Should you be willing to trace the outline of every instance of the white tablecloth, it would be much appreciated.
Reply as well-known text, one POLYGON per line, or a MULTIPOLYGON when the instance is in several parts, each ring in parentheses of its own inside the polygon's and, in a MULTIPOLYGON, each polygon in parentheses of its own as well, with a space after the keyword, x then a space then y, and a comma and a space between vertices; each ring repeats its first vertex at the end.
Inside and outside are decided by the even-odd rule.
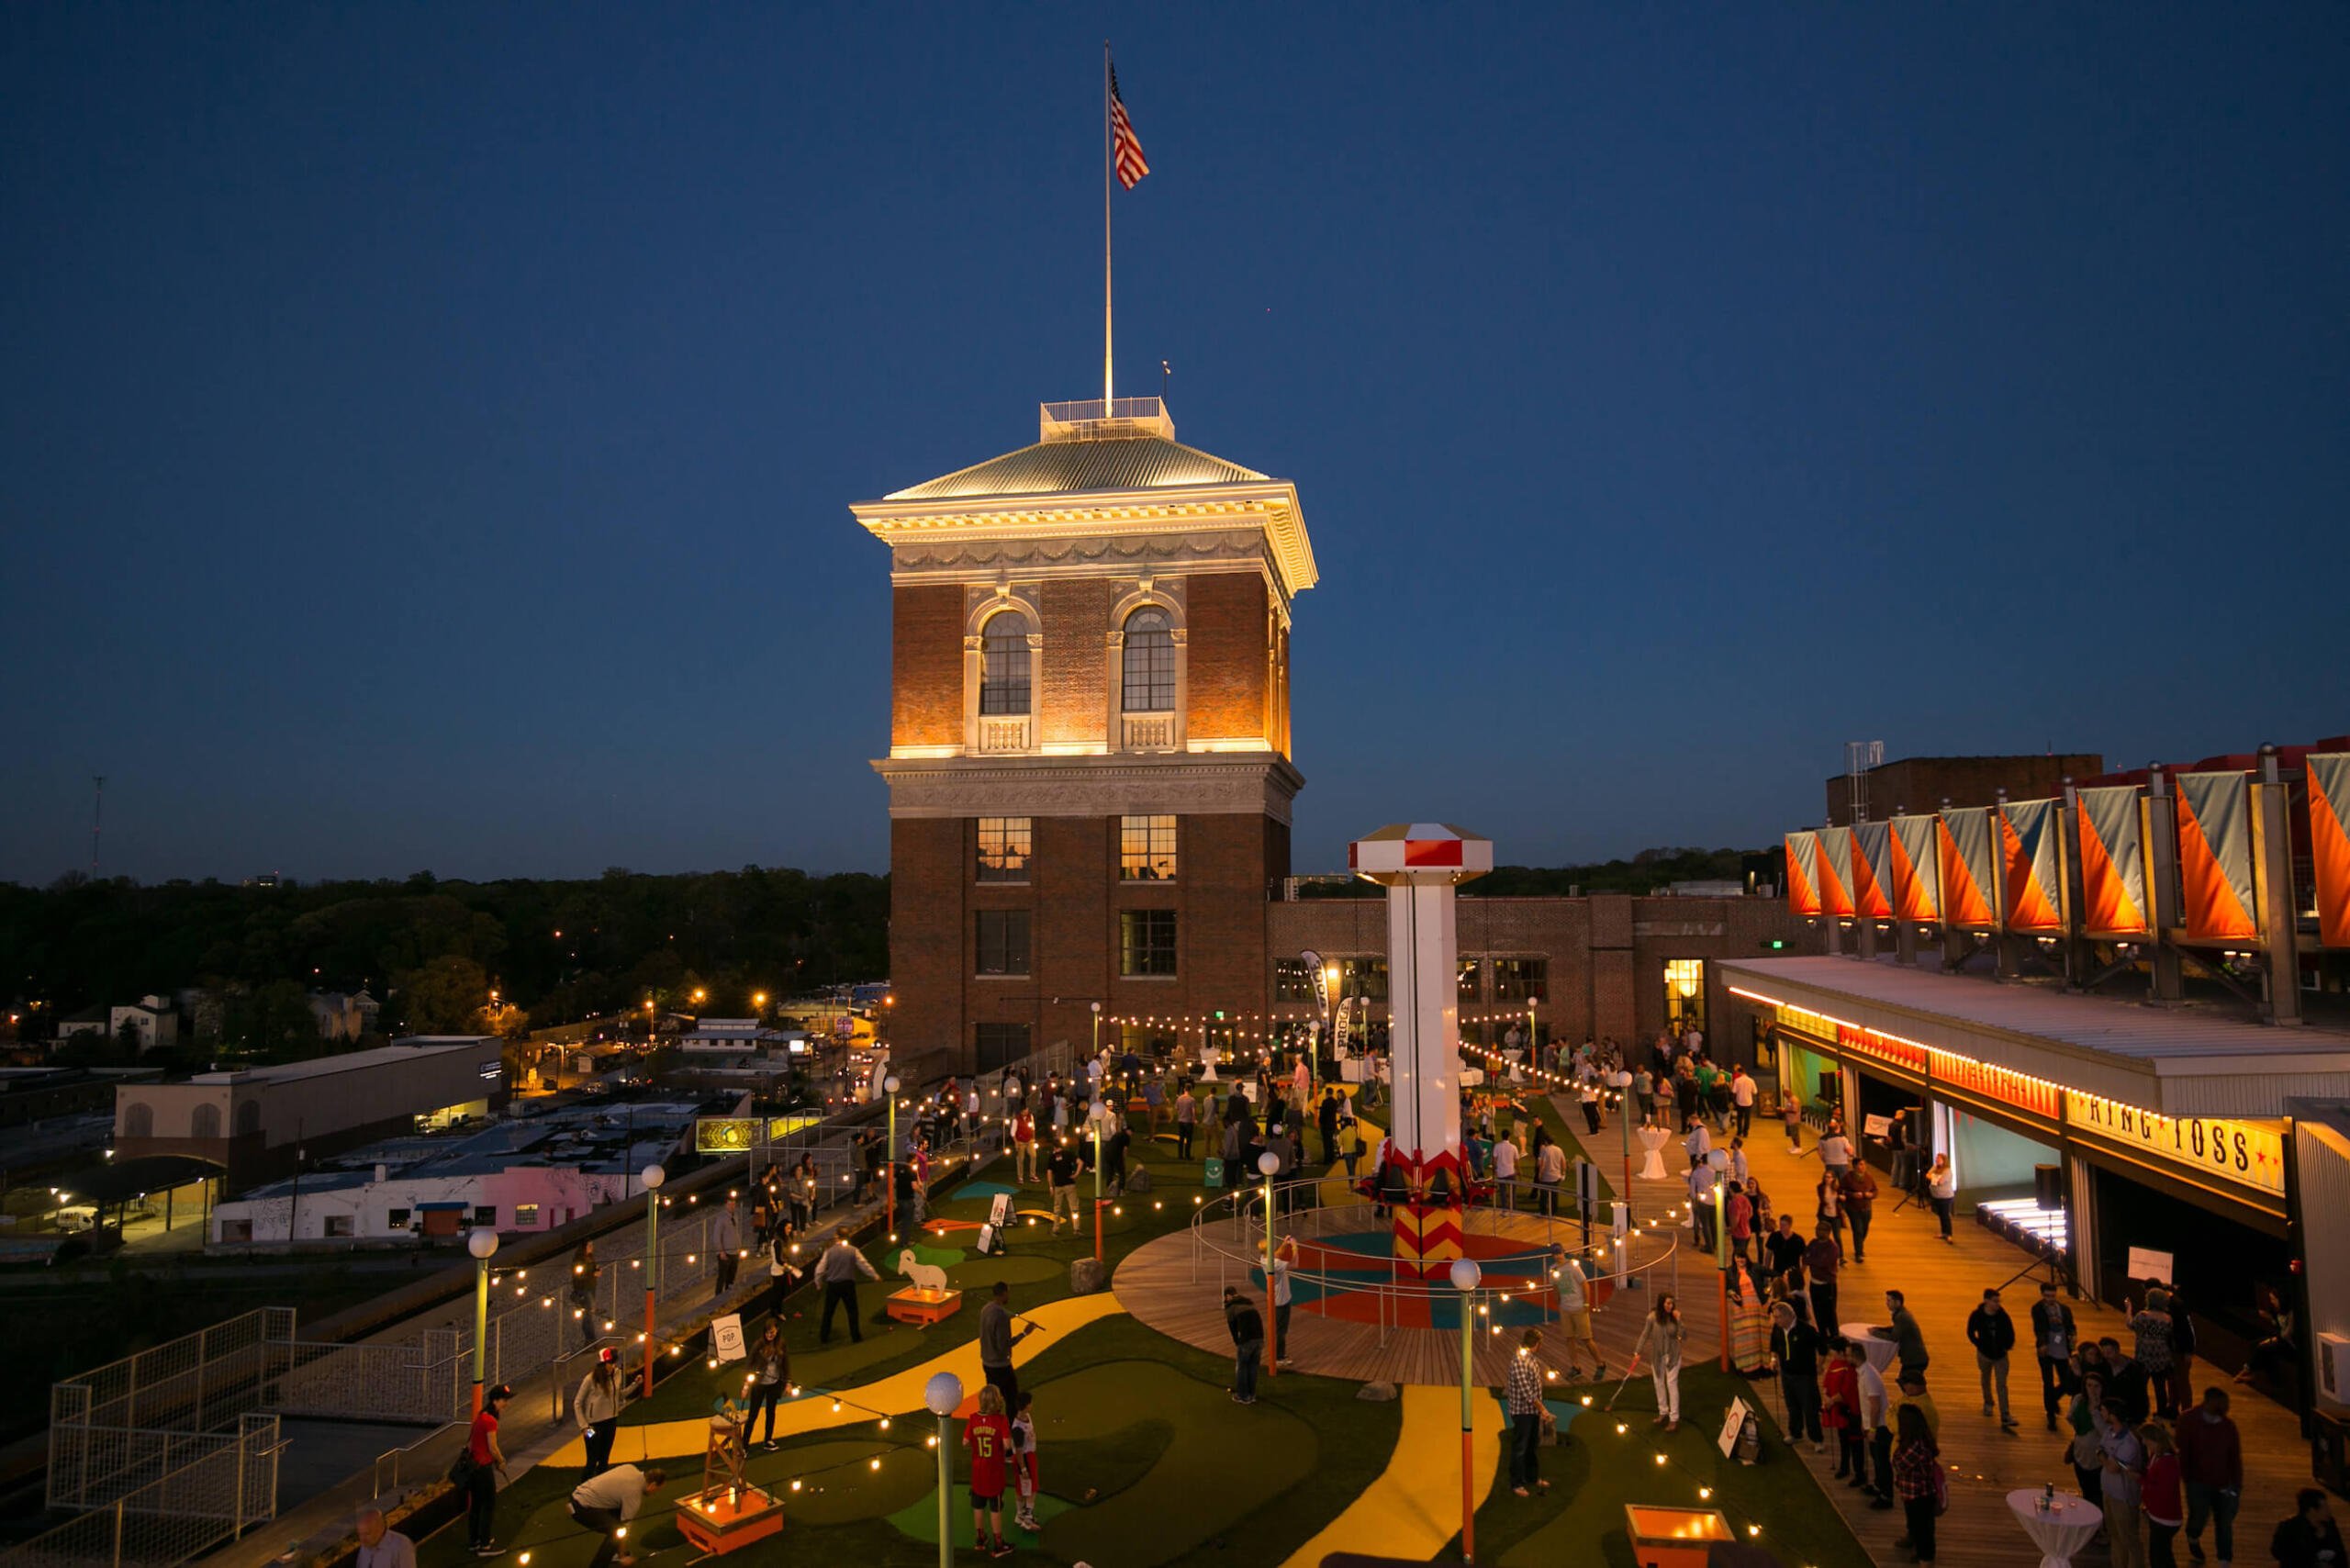
POLYGON ((1646 1153, 1645 1162, 1638 1173, 1638 1180, 1671 1180, 1660 1151, 1673 1137, 1668 1128, 1643 1126, 1638 1132, 1639 1140, 1646 1153))
POLYGON ((1893 1339, 1875 1338, 1872 1332, 1873 1326, 1865 1323, 1854 1322, 1841 1325, 1841 1331, 1852 1346, 1863 1353, 1870 1365, 1881 1373, 1891 1365, 1895 1356, 1896 1343, 1893 1339))
POLYGON ((2102 1523, 2102 1512, 2077 1494, 2057 1492, 2049 1512, 2041 1512, 2042 1489, 2026 1487, 2007 1494, 2008 1504, 2019 1518, 2024 1530, 2042 1552, 2041 1568, 2069 1568, 2072 1554, 2088 1544, 2102 1523))

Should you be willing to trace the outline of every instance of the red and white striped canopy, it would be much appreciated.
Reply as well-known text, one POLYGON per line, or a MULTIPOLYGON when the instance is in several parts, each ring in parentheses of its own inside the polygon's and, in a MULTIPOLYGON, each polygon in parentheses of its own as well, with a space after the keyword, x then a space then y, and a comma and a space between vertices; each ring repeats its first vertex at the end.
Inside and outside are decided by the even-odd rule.
POLYGON ((1415 874, 1449 875, 1457 881, 1490 872, 1494 867, 1492 841, 1450 824, 1433 823, 1388 824, 1349 844, 1349 868, 1379 881, 1415 874))

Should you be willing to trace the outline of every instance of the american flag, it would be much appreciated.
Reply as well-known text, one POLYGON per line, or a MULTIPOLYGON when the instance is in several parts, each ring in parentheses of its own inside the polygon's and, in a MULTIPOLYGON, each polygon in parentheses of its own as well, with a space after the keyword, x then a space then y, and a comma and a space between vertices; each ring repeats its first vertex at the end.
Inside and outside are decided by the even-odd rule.
POLYGON ((1149 166, 1132 126, 1118 89, 1113 65, 1110 73, 1110 104, 1114 172, 1123 187, 1131 189, 1149 173, 1149 166))

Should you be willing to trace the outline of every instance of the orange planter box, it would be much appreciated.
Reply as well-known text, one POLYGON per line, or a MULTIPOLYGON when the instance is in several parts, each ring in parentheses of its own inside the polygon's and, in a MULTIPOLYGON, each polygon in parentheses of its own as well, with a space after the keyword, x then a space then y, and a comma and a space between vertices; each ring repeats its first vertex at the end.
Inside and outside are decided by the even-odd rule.
POLYGON ((909 1287, 894 1294, 886 1300, 886 1311, 891 1318, 926 1327, 957 1313, 961 1305, 961 1293, 956 1290, 935 1291, 909 1287))
POLYGON ((681 1499, 675 1517, 680 1532, 688 1541, 707 1555, 721 1555, 736 1551, 779 1532, 784 1522, 783 1503, 759 1489, 722 1486, 681 1499))
POLYGON ((1724 1515, 1713 1510, 1625 1506, 1628 1534, 1639 1568, 1705 1568, 1712 1543, 1736 1540, 1724 1515))

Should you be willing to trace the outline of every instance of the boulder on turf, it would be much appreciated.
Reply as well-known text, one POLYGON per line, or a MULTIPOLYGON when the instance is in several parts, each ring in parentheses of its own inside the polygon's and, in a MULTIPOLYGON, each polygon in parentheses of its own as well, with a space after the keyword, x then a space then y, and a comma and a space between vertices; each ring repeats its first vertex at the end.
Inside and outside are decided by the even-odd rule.
POLYGON ((1102 1261, 1091 1257, 1082 1257, 1071 1261, 1069 1270, 1069 1282, 1071 1294, 1080 1295, 1093 1294, 1102 1289, 1106 1282, 1106 1271, 1102 1261))
POLYGON ((1153 1183, 1151 1173, 1147 1167, 1138 1166, 1128 1174, 1125 1182, 1125 1191, 1129 1194, 1151 1192, 1153 1183))
POLYGON ((1364 1384, 1358 1390, 1358 1400, 1372 1402, 1393 1402, 1399 1397, 1398 1386, 1393 1383, 1376 1382, 1364 1384))

